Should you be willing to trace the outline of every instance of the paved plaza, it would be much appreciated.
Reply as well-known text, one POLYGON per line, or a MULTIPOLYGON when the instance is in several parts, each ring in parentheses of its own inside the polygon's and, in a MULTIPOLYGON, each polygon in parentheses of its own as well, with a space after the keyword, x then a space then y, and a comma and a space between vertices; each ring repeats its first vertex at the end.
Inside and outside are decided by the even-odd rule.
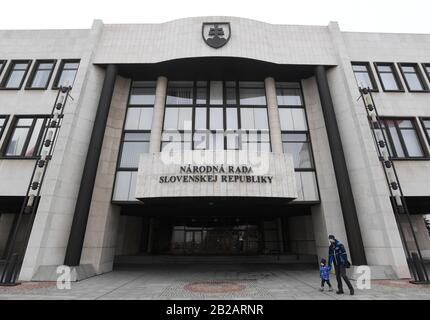
MULTIPOLYGON (((118 270, 79 282, 73 283, 70 290, 58 290, 55 282, 27 282, 15 287, 0 287, 0 299, 134 299, 274 299, 284 299, 341 300, 345 299, 364 300, 388 300, 409 299, 430 300, 430 286, 418 286, 410 284, 407 280, 391 281, 385 280, 373 281, 371 290, 356 290, 356 295, 337 295, 333 292, 319 292, 320 283, 318 270, 303 266, 279 265, 178 265, 150 265, 118 270)), ((336 284, 334 276, 331 283, 336 284)))

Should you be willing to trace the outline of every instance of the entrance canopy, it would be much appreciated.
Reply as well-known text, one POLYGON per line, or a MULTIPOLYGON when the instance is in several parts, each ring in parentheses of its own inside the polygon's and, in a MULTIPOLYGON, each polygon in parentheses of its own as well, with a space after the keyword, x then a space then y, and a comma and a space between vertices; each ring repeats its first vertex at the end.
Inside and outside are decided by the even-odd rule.
POLYGON ((279 64, 263 61, 251 59, 234 57, 200 57, 198 58, 187 58, 164 61, 159 63, 127 64, 117 64, 119 75, 136 80, 153 80, 160 76, 164 76, 171 80, 222 79, 226 80, 230 79, 235 80, 239 79, 244 81, 249 80, 263 79, 269 76, 274 78, 278 81, 299 81, 314 75, 315 65, 307 65, 279 64))

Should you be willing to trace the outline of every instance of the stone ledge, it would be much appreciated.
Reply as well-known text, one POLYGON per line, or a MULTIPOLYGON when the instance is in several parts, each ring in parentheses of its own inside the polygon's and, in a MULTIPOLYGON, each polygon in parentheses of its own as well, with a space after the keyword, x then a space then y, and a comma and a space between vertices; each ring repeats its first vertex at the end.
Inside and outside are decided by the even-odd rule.
MULTIPOLYGON (((71 279, 72 282, 80 281, 97 275, 97 274, 92 264, 86 264, 82 265, 70 267, 71 279)), ((57 268, 60 266, 54 265, 49 266, 40 266, 35 274, 31 280, 34 281, 57 281, 59 274, 57 274, 57 268)))

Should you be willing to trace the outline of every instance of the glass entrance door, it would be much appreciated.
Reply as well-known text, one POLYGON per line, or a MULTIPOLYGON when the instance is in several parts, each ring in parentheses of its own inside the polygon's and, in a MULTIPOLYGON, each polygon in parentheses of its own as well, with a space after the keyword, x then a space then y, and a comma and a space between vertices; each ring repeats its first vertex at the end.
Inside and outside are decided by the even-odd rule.
POLYGON ((264 248, 263 230, 264 226, 256 220, 249 219, 229 218, 190 218, 186 219, 182 218, 175 221, 172 227, 171 247, 170 253, 175 254, 198 255, 244 255, 261 254, 264 248))
POLYGON ((202 236, 203 230, 186 230, 185 233, 185 244, 184 248, 186 254, 199 254, 202 250, 202 236))

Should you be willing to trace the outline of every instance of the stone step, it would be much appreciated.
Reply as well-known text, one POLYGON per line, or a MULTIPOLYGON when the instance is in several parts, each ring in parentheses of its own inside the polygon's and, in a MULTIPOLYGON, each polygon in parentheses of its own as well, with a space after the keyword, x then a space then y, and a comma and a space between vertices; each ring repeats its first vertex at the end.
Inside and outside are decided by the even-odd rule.
POLYGON ((127 256, 116 256, 114 262, 116 265, 131 264, 179 264, 177 263, 192 264, 250 264, 269 263, 276 264, 317 263, 317 257, 314 255, 270 255, 248 256, 184 256, 162 255, 131 255, 127 256))

